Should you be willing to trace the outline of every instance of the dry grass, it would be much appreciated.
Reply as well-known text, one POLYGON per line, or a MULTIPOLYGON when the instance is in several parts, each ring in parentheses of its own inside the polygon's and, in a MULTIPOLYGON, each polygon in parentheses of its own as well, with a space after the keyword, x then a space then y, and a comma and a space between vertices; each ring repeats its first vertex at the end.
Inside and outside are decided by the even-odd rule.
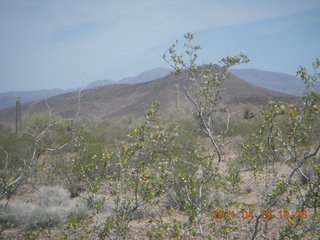
POLYGON ((75 204, 69 199, 69 193, 65 189, 58 187, 42 187, 35 195, 33 199, 26 199, 27 201, 21 201, 21 200, 9 202, 4 210, 0 214, 0 222, 5 223, 12 223, 16 226, 25 230, 34 229, 41 227, 51 227, 66 220, 70 216, 86 216, 89 212, 88 207, 80 201, 75 204))

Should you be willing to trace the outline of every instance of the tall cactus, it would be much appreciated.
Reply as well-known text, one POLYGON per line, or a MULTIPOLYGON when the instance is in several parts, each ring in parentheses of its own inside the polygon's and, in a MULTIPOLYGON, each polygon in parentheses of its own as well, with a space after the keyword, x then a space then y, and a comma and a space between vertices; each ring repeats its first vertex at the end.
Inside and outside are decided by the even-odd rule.
POLYGON ((16 135, 17 137, 21 136, 22 130, 22 121, 21 104, 21 99, 22 98, 18 97, 16 99, 16 135))
POLYGON ((176 84, 176 109, 179 110, 180 110, 180 93, 179 84, 176 84))

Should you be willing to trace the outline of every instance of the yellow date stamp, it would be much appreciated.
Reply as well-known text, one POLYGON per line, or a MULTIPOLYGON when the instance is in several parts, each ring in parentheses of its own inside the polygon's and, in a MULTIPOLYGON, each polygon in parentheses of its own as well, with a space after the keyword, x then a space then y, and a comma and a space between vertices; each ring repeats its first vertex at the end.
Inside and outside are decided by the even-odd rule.
POLYGON ((214 219, 234 219, 238 218, 244 220, 252 218, 267 219, 279 218, 280 219, 287 219, 291 218, 298 219, 307 219, 308 215, 307 211, 305 210, 290 210, 268 211, 262 211, 264 210, 259 211, 243 210, 239 212, 237 212, 233 210, 229 211, 230 210, 223 210, 217 211, 213 210, 211 218, 214 219))

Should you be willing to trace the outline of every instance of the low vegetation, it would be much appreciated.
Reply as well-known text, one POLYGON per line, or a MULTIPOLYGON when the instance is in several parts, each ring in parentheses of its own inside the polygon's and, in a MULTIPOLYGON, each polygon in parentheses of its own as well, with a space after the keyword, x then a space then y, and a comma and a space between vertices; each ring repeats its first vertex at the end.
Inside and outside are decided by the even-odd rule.
POLYGON ((69 192, 62 188, 58 187, 41 187, 34 197, 35 198, 28 202, 20 201, 9 202, 1 213, 0 218, 0 222, 4 224, 11 224, 24 230, 36 229, 43 227, 50 227, 62 222, 64 222, 70 217, 81 217, 89 214, 89 208, 81 201, 71 202, 69 192))

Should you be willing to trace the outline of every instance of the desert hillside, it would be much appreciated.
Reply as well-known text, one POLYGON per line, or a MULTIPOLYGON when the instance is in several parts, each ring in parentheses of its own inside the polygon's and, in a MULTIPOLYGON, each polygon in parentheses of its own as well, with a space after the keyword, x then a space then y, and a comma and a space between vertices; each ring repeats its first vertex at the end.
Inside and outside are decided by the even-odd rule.
MULTIPOLYGON (((161 112, 167 114, 174 112, 176 104, 176 84, 180 83, 177 75, 173 73, 163 78, 147 82, 135 84, 116 84, 99 87, 92 89, 86 89, 81 92, 80 97, 80 116, 85 117, 90 117, 94 119, 100 119, 120 117, 130 115, 140 117, 147 111, 151 103, 155 101, 159 101, 161 105, 161 112)), ((225 81, 223 100, 226 104, 234 105, 251 103, 249 104, 259 105, 267 103, 271 99, 292 102, 296 102, 298 98, 282 93, 262 88, 251 84, 233 75, 225 81)), ((74 115, 78 109, 79 92, 72 92, 47 99, 48 104, 56 115, 60 115, 64 117, 70 117, 74 115)), ((23 114, 28 115, 35 113, 41 113, 49 111, 45 100, 41 101, 24 104, 22 108, 23 114)), ((13 122, 15 118, 15 107, 0 110, 0 121, 7 122, 13 122)), ((181 89, 180 93, 181 101, 181 108, 189 107, 184 96, 181 89)), ((187 74, 185 73, 179 76, 182 80, 187 78, 187 74)))

